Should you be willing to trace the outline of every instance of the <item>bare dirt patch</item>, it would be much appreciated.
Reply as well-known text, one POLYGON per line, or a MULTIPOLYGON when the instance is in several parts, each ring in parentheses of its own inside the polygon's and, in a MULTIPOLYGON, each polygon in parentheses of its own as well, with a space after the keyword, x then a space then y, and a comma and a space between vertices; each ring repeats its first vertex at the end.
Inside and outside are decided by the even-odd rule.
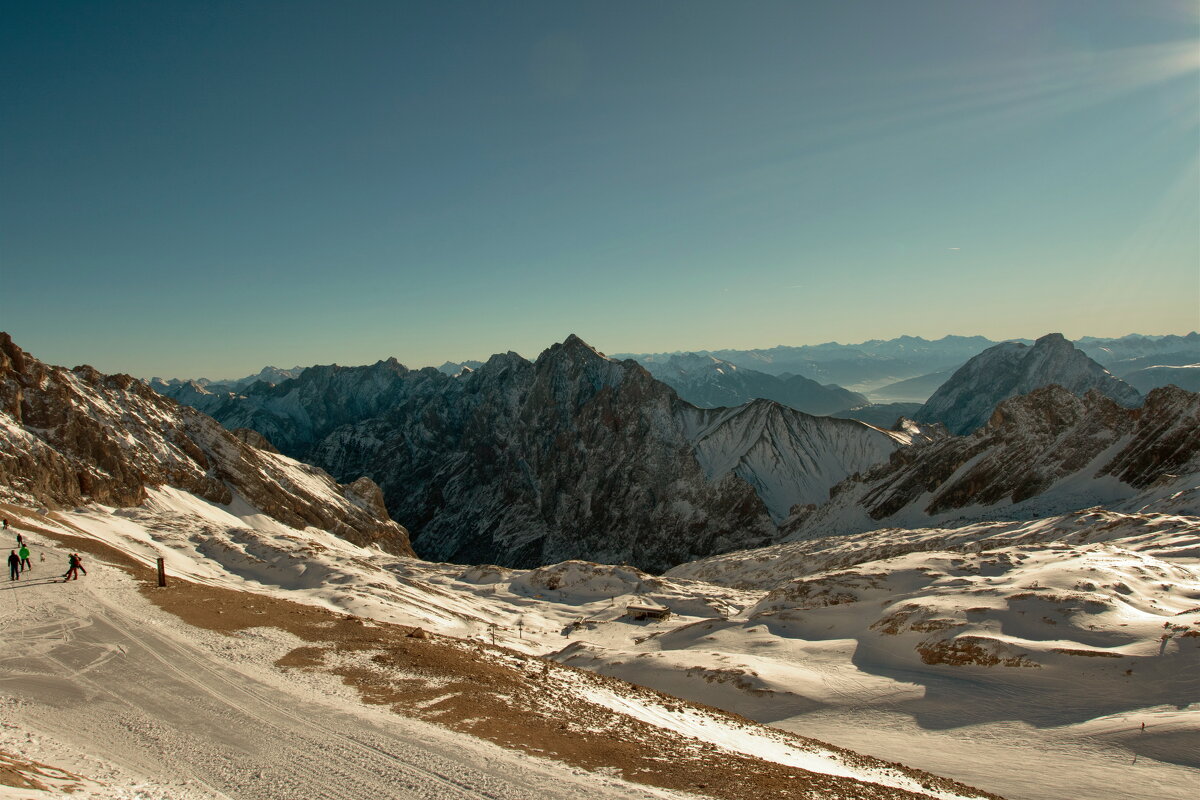
POLYGON ((69 793, 81 787, 83 779, 76 775, 41 763, 26 760, 0 749, 0 785, 43 792, 51 791, 52 786, 69 793))

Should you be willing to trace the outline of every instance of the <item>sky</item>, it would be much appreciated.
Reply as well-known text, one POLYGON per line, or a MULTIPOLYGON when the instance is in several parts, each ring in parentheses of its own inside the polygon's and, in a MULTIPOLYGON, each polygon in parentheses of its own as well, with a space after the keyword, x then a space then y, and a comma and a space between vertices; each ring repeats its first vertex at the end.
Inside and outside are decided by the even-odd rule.
POLYGON ((951 334, 1017 337, 1187 333, 1200 327, 1200 5, 1193 0, 940 0, 817 2, 355 2, 0 2, 0 329, 41 360, 136 375, 237 377, 266 365, 361 364, 392 356, 412 367, 514 350, 530 357, 574 332, 605 353, 737 348, 951 334))

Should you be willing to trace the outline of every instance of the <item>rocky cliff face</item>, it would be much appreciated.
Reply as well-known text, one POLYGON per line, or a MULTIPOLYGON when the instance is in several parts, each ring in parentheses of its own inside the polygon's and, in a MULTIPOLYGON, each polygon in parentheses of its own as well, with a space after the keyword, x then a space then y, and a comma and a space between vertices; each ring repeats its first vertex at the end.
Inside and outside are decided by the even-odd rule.
POLYGON ((852 421, 815 418, 764 401, 751 415, 762 424, 746 424, 746 416, 697 410, 635 363, 610 360, 573 335, 531 362, 513 353, 496 355, 476 370, 449 375, 434 369, 411 371, 391 361, 360 368, 320 367, 275 387, 254 387, 225 399, 213 412, 226 426, 254 427, 288 454, 305 459, 340 477, 368 475, 382 486, 390 512, 412 530, 417 551, 431 559, 533 566, 574 558, 629 563, 655 571, 703 555, 770 541, 792 503, 823 501, 832 484, 885 458, 909 439, 852 421))
POLYGON ((799 375, 780 377, 751 369, 741 368, 729 362, 707 355, 689 353, 673 355, 665 361, 648 361, 644 365, 656 378, 672 387, 685 401, 702 408, 737 407, 758 399, 771 400, 788 407, 814 415, 825 415, 868 403, 865 396, 832 384, 824 385, 799 375))
POLYGON ((149 487, 172 486, 225 506, 237 498, 290 527, 319 527, 362 545, 375 544, 396 554, 411 554, 406 531, 388 518, 380 501, 379 490, 368 480, 341 487, 320 470, 259 447, 261 437, 252 432, 230 433, 204 414, 159 395, 144 384, 126 375, 104 375, 86 365, 72 370, 45 365, 16 346, 8 334, 0 333, 0 486, 14 499, 53 506, 72 506, 92 502, 122 507, 140 505, 149 487))
POLYGON ((962 435, 972 432, 987 422, 996 406, 1004 400, 1054 383, 1077 395, 1096 390, 1126 407, 1137 406, 1142 399, 1137 390, 1112 375, 1077 349, 1060 334, 1048 334, 1029 346, 1015 342, 1002 343, 986 350, 970 360, 936 391, 913 417, 920 422, 943 422, 951 433, 962 435))
POLYGON ((1169 386, 1152 391, 1141 408, 1126 409, 1094 389, 1082 397, 1054 384, 1000 403, 985 427, 968 436, 950 437, 893 453, 889 462, 834 487, 829 504, 811 513, 794 515, 783 527, 791 537, 855 532, 885 525, 920 526, 941 515, 943 519, 956 513, 980 519, 1013 504, 1026 504, 1025 514, 1059 513, 1099 503, 1129 498, 1161 480, 1200 472, 1200 395, 1169 386))

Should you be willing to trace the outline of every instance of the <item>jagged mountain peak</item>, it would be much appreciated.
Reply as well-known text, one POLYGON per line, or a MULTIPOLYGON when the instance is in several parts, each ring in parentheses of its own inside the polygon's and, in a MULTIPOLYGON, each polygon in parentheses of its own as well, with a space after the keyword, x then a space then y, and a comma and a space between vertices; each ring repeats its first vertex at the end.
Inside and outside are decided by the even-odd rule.
POLYGON ((1057 332, 1053 332, 1044 335, 1035 340, 1035 346, 1066 348, 1074 349, 1074 345, 1061 333, 1057 332))
POLYGON ((552 345, 541 353, 535 363, 540 364, 544 359, 566 358, 587 361, 595 360, 612 361, 607 356, 590 345, 574 333, 570 333, 563 342, 552 345))
POLYGON ((494 354, 475 371, 479 376, 489 379, 497 379, 526 370, 532 366, 532 362, 512 350, 507 352, 494 354))

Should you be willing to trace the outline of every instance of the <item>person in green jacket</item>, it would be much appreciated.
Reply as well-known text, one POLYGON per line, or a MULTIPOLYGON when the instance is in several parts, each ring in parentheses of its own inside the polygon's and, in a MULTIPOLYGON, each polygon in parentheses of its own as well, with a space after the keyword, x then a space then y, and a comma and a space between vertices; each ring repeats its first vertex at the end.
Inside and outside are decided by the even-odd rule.
POLYGON ((22 572, 27 569, 31 569, 31 563, 29 559, 30 551, 26 545, 22 544, 18 551, 18 555, 20 560, 20 569, 22 572))

